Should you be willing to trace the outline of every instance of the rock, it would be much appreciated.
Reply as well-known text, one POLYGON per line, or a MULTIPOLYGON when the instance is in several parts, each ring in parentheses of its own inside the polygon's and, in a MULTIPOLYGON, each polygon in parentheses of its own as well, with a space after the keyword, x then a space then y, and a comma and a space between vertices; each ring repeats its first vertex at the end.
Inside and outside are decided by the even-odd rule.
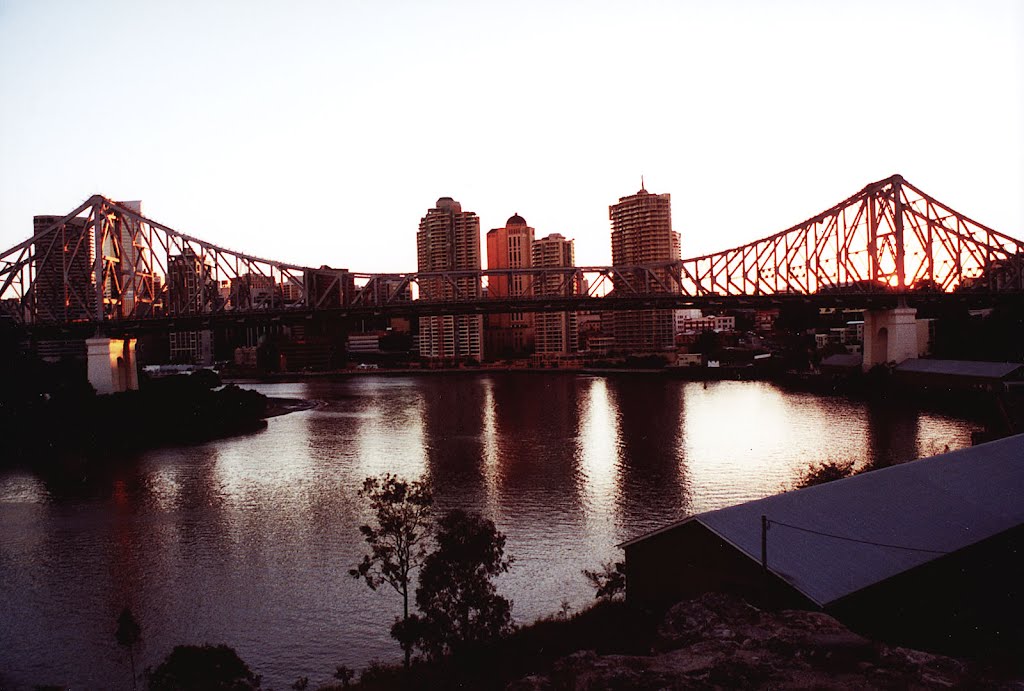
POLYGON ((710 594, 671 607, 658 629, 657 651, 651 656, 603 655, 583 650, 558 661, 548 676, 532 675, 508 687, 513 691, 673 689, 801 689, 808 688, 853 689, 874 688, 929 689, 980 685, 963 662, 943 656, 872 642, 850 631, 835 619, 823 613, 793 610, 772 613, 758 609, 733 596, 710 594))

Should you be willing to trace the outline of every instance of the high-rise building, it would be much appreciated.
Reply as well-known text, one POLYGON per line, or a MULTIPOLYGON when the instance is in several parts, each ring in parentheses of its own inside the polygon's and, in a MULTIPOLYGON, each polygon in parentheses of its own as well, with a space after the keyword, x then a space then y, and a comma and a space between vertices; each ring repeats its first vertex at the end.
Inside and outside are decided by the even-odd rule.
MULTIPOLYGON (((549 356, 556 355, 567 355, 579 351, 577 312, 565 312, 551 313, 538 313, 534 316, 535 352, 539 355, 549 356)), ((555 233, 537 240, 533 243, 531 260, 535 268, 575 267, 574 248, 574 241, 555 233)), ((583 289, 576 279, 555 275, 536 279, 533 287, 535 296, 567 296, 579 294, 583 289)))
POLYGON ((96 292, 93 276, 94 262, 94 238, 85 218, 72 218, 61 224, 62 216, 41 215, 33 217, 33 233, 36 238, 33 249, 34 275, 32 286, 32 304, 35 310, 35 318, 41 321, 77 321, 90 319, 95 310, 96 292), (42 235, 55 224, 60 224, 48 234, 42 235))
MULTIPOLYGON (((515 214, 507 220, 505 227, 489 230, 486 237, 488 269, 522 269, 531 267, 531 249, 534 238, 534 231, 521 216, 515 214)), ((526 356, 533 350, 534 335, 532 314, 520 312, 488 315, 485 331, 487 356, 491 358, 526 356)), ((527 295, 531 293, 530 277, 522 274, 488 276, 488 298, 497 299, 527 295)))
MULTIPOLYGON (((634 266, 643 264, 674 261, 680 259, 680 237, 672 228, 670 194, 651 194, 642 187, 636 194, 620 198, 618 203, 608 207, 611 224, 612 263, 616 266, 634 266)), ((673 348, 674 341, 673 313, 669 310, 639 310, 616 312, 613 317, 615 345, 618 350, 628 353, 649 353, 673 348)), ((649 290, 665 291, 678 284, 678 277, 673 276, 671 270, 665 269, 649 290)), ((616 277, 615 291, 627 290, 623 278, 616 277)))
MULTIPOLYGON (((450 197, 441 197, 420 221, 417 239, 418 272, 431 272, 480 270, 480 221, 475 213, 462 211, 461 205, 450 197)), ((425 358, 455 361, 465 359, 481 360, 483 356, 483 321, 481 315, 445 315, 422 317, 419 321, 419 353, 425 358)), ((458 276, 451 279, 435 278, 420 280, 418 297, 422 300, 443 301, 480 298, 482 292, 481 280, 475 276, 458 276)))
MULTIPOLYGON (((205 259, 186 246, 180 254, 168 257, 167 290, 166 306, 170 316, 202 314, 207 306, 217 306, 220 300, 220 286, 212 279, 211 268, 205 259)), ((171 331, 169 335, 170 355, 173 362, 208 365, 213 363, 213 339, 210 330, 197 331, 171 331)))

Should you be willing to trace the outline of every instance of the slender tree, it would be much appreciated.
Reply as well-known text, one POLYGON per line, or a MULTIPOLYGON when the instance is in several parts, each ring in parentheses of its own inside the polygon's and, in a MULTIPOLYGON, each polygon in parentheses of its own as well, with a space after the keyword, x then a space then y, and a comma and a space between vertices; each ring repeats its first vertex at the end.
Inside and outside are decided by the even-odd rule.
MULTIPOLYGON (((368 477, 358 495, 369 500, 376 520, 374 525, 364 525, 359 528, 371 551, 350 571, 350 575, 365 582, 373 590, 384 584, 390 585, 403 599, 403 624, 409 621, 409 595, 412 572, 421 565, 426 554, 425 543, 430 533, 430 514, 433 501, 429 484, 385 474, 379 477, 368 477)), ((407 628, 398 626, 391 632, 399 641, 404 651, 406 669, 410 665, 412 641, 400 634, 407 628)))
POLYGON ((115 632, 115 637, 119 645, 128 649, 130 660, 132 679, 132 688, 136 690, 136 671, 134 663, 134 647, 141 638, 141 628, 128 607, 125 607, 119 616, 117 622, 117 628, 115 632))

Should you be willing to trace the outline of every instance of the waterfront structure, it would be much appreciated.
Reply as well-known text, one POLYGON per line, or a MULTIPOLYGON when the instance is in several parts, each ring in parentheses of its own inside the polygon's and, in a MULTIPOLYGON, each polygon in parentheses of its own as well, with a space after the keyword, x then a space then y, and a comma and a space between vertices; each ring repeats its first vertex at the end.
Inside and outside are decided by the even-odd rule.
MULTIPOLYGON (((531 249, 533 245, 535 232, 517 212, 508 219, 504 227, 492 229, 486 234, 487 262, 488 269, 519 269, 530 268, 532 263, 531 249)), ((488 357, 494 359, 501 357, 521 357, 530 354, 534 348, 534 314, 515 312, 488 315, 485 330, 485 340, 488 357)), ((532 290, 529 276, 518 274, 490 276, 487 289, 488 298, 504 298, 528 295, 532 290)))
MULTIPOLYGON (((681 249, 680 237, 672 227, 670 194, 651 194, 643 186, 636 194, 620 198, 618 203, 608 207, 611 227, 612 264, 616 266, 630 266, 679 260, 681 249)), ((617 350, 626 353, 648 353, 669 350, 674 346, 674 318, 670 310, 637 310, 618 312, 613 317, 613 334, 617 350)), ((651 285, 649 290, 654 293, 667 291, 667 286, 679 284, 678 277, 671 276, 668 269, 660 269, 659 282, 664 285, 651 285)), ((622 291, 626 288, 622 278, 616 278, 615 291, 622 291)))
POLYGON ((893 373, 897 382, 909 389, 918 389, 958 393, 1003 391, 1007 382, 1019 382, 1024 380, 1024 363, 971 361, 912 358, 904 361, 894 368, 893 373))
MULTIPOLYGON (((537 313, 534 318, 535 342, 535 353, 541 356, 556 356, 576 353, 579 349, 578 326, 577 314, 573 312, 558 312, 554 313, 537 313)), ((575 265, 574 240, 567 239, 556 232, 534 242, 532 249, 532 263, 534 267, 546 268, 571 267, 575 265)), ((575 280, 568 280, 559 276, 547 276, 537 280, 534 285, 534 295, 539 297, 548 296, 565 296, 579 294, 582 288, 575 280)))
MULTIPOLYGON (((96 293, 93 281, 94 243, 86 218, 74 217, 64 222, 54 234, 37 241, 34 248, 34 266, 33 299, 36 312, 42 321, 80 321, 89 319, 94 311, 96 293)), ((39 215, 33 218, 33 234, 37 238, 53 225, 61 222, 63 216, 39 215)))
MULTIPOLYGON (((697 515, 624 543, 628 574, 627 601, 644 606, 692 598, 704 592, 726 590, 742 595, 754 605, 821 609, 858 631, 914 645, 943 645, 984 642, 984 637, 1019 630, 1020 607, 1016 597, 1024 567, 1019 555, 1024 534, 1024 463, 1024 435, 1019 435, 697 515)), ((1021 364, 939 362, 931 371, 977 373, 997 379, 1021 371, 1021 364)))
MULTIPOLYGON (((418 272, 437 272, 471 270, 479 271, 481 267, 480 246, 480 220, 475 213, 462 210, 461 204, 450 197, 441 197, 421 220, 417 236, 418 272)), ((468 359, 479 361, 483 358, 483 320, 481 315, 441 315, 422 317, 419 321, 418 347, 421 356, 432 360, 453 361, 468 359)), ((458 276, 449 280, 439 277, 423 278, 419 284, 419 299, 432 301, 453 301, 457 299, 479 299, 482 295, 482 285, 479 276, 458 276)))

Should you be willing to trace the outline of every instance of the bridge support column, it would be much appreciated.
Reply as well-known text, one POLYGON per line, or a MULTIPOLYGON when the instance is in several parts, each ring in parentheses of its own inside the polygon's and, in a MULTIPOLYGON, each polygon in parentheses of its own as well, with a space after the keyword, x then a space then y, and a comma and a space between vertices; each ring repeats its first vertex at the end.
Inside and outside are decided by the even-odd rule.
POLYGON ((92 338, 86 340, 89 382, 99 394, 108 394, 138 389, 138 376, 135 355, 136 339, 132 338, 122 339, 92 338))
POLYGON ((902 306, 888 310, 873 310, 864 312, 864 327, 862 368, 866 372, 877 365, 892 362, 899 364, 905 360, 918 357, 920 353, 915 308, 902 306))

